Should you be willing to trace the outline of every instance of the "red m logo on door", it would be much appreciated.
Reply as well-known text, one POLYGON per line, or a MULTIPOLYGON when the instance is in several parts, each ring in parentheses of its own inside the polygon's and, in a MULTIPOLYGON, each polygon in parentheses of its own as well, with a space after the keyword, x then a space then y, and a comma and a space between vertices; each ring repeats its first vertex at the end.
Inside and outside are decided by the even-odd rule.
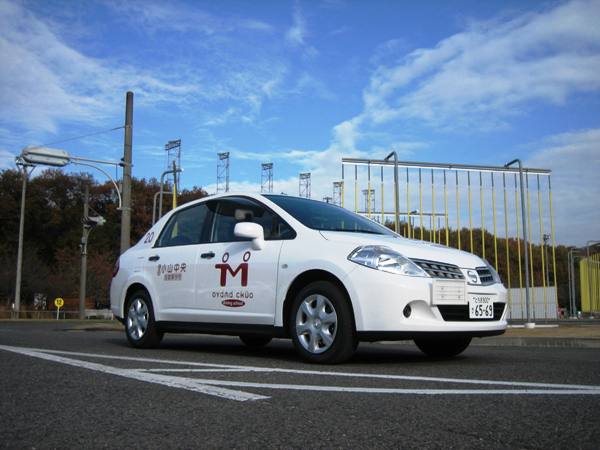
POLYGON ((241 286, 246 288, 248 279, 248 263, 244 262, 239 265, 235 270, 228 264, 224 263, 215 265, 215 269, 220 269, 220 286, 223 287, 227 285, 227 274, 229 273, 232 277, 236 277, 241 271, 241 286))

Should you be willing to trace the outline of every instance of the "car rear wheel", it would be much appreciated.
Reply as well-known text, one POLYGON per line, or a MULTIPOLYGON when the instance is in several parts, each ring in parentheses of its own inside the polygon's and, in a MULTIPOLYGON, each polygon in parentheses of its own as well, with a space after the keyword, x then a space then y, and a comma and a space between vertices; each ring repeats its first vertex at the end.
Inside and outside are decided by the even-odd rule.
POLYGON ((152 305, 149 294, 144 290, 137 290, 129 298, 126 305, 125 330, 128 341, 133 347, 140 348, 154 348, 158 346, 164 334, 158 330, 154 317, 152 305))
POLYGON ((471 341, 471 337, 466 337, 464 338, 438 339, 415 339, 414 341, 418 348, 424 353, 429 356, 436 357, 453 357, 463 352, 469 345, 471 341))
POLYGON ((271 336, 253 335, 247 334, 245 335, 240 335, 239 337, 242 342, 249 347, 254 348, 264 347, 271 342, 272 338, 271 336))
POLYGON ((297 350, 308 362, 332 364, 343 362, 351 357, 356 347, 356 335, 354 327, 352 312, 348 301, 338 287, 328 281, 312 282, 299 292, 294 299, 289 318, 290 334, 297 350))

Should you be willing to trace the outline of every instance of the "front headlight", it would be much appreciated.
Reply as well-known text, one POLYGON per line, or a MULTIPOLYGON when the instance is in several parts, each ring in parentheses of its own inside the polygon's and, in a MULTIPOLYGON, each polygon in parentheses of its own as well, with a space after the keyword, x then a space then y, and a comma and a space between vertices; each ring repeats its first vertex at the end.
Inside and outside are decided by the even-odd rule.
POLYGON ((417 265, 401 254, 389 248, 382 246, 370 246, 357 247, 348 257, 349 261, 374 269, 390 273, 412 276, 428 277, 429 275, 417 265))
POLYGON ((492 275, 494 283, 502 283, 502 282, 498 273, 490 263, 485 259, 482 260, 485 262, 486 266, 492 275))

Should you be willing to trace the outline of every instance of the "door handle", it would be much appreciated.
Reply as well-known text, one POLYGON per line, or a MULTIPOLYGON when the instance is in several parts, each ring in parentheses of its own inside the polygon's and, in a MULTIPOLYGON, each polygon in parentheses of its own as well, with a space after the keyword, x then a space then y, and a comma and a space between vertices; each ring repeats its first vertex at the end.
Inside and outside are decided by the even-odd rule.
POLYGON ((149 261, 156 261, 160 259, 160 256, 158 255, 153 255, 148 258, 149 261))
POLYGON ((206 259, 212 259, 215 255, 215 253, 211 251, 212 252, 203 253, 201 254, 201 258, 206 259))

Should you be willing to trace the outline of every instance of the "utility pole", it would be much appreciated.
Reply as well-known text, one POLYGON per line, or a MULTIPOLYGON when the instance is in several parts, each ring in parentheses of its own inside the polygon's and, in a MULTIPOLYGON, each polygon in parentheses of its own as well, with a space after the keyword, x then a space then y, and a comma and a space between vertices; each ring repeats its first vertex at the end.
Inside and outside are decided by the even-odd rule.
POLYGON ((133 92, 128 91, 126 95, 126 102, 125 121, 123 169, 122 195, 123 199, 121 219, 121 228, 120 251, 122 255, 130 246, 131 205, 132 162, 132 130, 133 108, 133 92))
POLYGON ((82 235, 80 247, 81 253, 80 283, 79 298, 79 319, 85 319, 85 304, 86 288, 87 266, 87 241, 91 227, 88 223, 89 207, 89 187, 86 183, 83 206, 82 235))
POLYGON ((81 253, 80 287, 79 296, 79 319, 85 319, 85 304, 86 292, 87 270, 87 246, 90 234, 93 228, 103 225, 106 221, 102 216, 96 215, 92 217, 89 216, 89 186, 86 184, 83 204, 82 235, 80 247, 81 253))

